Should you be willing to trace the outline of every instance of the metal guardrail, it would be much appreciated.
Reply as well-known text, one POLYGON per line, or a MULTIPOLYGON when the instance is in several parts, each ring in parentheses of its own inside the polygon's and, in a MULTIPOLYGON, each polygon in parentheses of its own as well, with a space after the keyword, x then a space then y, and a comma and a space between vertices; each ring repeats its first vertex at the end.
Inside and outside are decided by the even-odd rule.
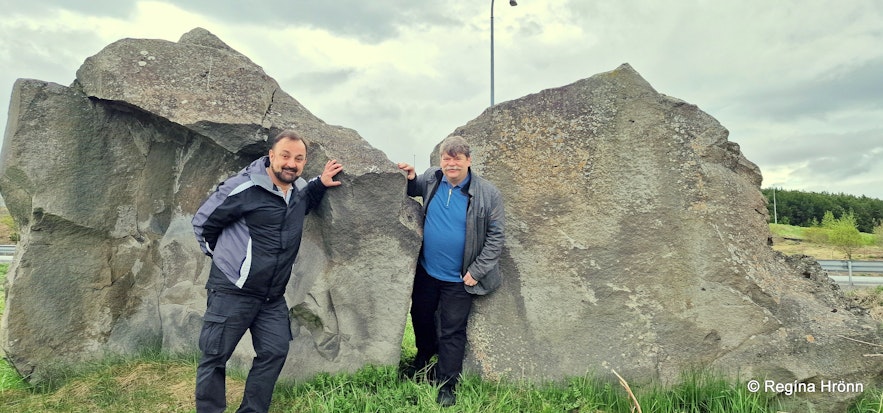
POLYGON ((883 261, 858 261, 836 260, 817 260, 823 270, 839 274, 845 273, 848 275, 829 275, 829 277, 839 284, 853 287, 860 286, 874 286, 883 285, 883 277, 875 276, 862 276, 854 277, 853 274, 857 273, 861 274, 874 273, 883 273, 883 261))
POLYGON ((830 275, 828 276, 840 286, 863 287, 875 287, 883 284, 883 277, 879 276, 857 276, 851 277, 844 275, 830 275))
POLYGON ((11 262, 15 251, 15 245, 0 245, 0 263, 7 263, 11 262))
POLYGON ((840 272, 849 272, 851 267, 851 271, 854 273, 883 273, 883 261, 857 261, 835 260, 817 260, 823 269, 827 271, 840 272))

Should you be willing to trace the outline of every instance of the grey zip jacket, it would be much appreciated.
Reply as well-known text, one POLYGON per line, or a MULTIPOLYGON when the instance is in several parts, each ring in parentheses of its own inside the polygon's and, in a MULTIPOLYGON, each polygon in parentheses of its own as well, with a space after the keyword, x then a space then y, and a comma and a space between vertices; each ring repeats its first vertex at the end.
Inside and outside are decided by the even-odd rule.
MULTIPOLYGON (((470 182, 462 190, 469 198, 466 215, 466 240, 461 273, 462 278, 468 271, 478 283, 474 286, 465 286, 467 292, 477 295, 485 295, 491 293, 501 285, 502 279, 499 262, 505 240, 504 235, 504 226, 505 218, 503 200, 500 191, 491 183, 475 174, 470 168, 470 182)), ((432 198, 435 194, 444 174, 439 167, 431 167, 424 173, 407 182, 407 196, 423 196, 424 217, 432 198)))

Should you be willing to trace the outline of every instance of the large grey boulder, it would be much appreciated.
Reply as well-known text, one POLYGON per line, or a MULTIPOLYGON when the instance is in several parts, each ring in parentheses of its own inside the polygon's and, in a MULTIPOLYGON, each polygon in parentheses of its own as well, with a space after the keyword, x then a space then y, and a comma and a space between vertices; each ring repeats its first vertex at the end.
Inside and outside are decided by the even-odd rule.
MULTIPOLYGON (((320 209, 308 215, 302 248, 287 295, 295 338, 284 375, 303 378, 319 372, 353 371, 367 364, 397 364, 409 301, 410 282, 419 246, 419 205, 404 196, 404 178, 394 164, 350 129, 324 124, 288 95, 262 69, 203 29, 196 29, 175 42, 126 38, 110 45, 84 62, 71 88, 34 80, 18 80, 14 86, 0 168, 0 190, 22 231, 17 254, 8 274, 7 307, 3 315, 0 342, 7 357, 21 373, 38 382, 58 366, 113 354, 131 354, 150 346, 174 352, 194 351, 205 305, 205 284, 210 262, 198 248, 190 224, 193 213, 219 182, 268 150, 268 138, 287 127, 300 131, 310 143, 305 177, 317 176, 328 159, 338 159, 345 165, 341 186, 328 191, 320 209)), ((233 361, 245 368, 251 359, 250 338, 245 337, 233 361)))
MULTIPOLYGON (((829 280, 813 261, 814 267, 780 256, 769 247, 768 218, 759 169, 742 155, 737 144, 728 141, 728 130, 694 105, 658 93, 629 64, 569 85, 498 104, 453 133, 472 142, 474 170, 498 185, 505 197, 507 246, 502 262, 505 281, 499 292, 477 301, 469 332, 468 365, 486 377, 559 379, 564 377, 617 372, 632 382, 679 380, 679 374, 697 366, 711 368, 740 379, 770 379, 782 383, 823 381, 880 384, 883 359, 863 357, 875 349, 866 343, 882 343, 880 328, 865 315, 857 315, 829 280)), ((819 392, 805 395, 815 403, 840 403, 852 395, 819 392)))

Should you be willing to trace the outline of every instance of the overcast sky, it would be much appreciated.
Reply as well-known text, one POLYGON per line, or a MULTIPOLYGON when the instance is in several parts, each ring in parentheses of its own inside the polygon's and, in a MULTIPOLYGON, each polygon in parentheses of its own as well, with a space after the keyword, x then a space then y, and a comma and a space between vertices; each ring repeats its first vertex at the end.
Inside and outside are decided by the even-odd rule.
MULTIPOLYGON (((747 158, 761 167, 765 187, 862 195, 883 199, 883 0, 731 1, 705 0, 520 0, 516 8, 501 0, 494 3, 495 99, 497 103, 569 84, 629 62, 658 92, 691 102, 724 124, 747 158)), ((82 61, 122 37, 174 40, 197 26, 206 29, 265 69, 286 91, 326 123, 350 127, 394 161, 406 161, 425 169, 432 147, 459 126, 479 116, 490 104, 490 1, 341 0, 333 1, 274 0, 262 1, 0 0, 0 94, 5 109, 16 78, 30 78, 70 85, 82 61)), ((0 125, 5 130, 7 116, 4 109, 0 125)))

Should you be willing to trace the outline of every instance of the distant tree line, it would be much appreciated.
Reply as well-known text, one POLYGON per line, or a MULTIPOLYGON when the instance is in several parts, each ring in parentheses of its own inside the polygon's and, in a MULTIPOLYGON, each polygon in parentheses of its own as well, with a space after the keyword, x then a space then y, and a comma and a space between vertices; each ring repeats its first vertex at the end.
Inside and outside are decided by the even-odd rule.
POLYGON ((873 233, 875 227, 880 225, 883 220, 883 200, 864 196, 858 197, 853 195, 821 193, 766 188, 761 191, 767 197, 770 222, 779 221, 777 223, 805 227, 819 226, 824 218, 827 211, 831 212, 835 218, 840 218, 852 213, 855 219, 855 224, 859 231, 867 233, 873 233))

